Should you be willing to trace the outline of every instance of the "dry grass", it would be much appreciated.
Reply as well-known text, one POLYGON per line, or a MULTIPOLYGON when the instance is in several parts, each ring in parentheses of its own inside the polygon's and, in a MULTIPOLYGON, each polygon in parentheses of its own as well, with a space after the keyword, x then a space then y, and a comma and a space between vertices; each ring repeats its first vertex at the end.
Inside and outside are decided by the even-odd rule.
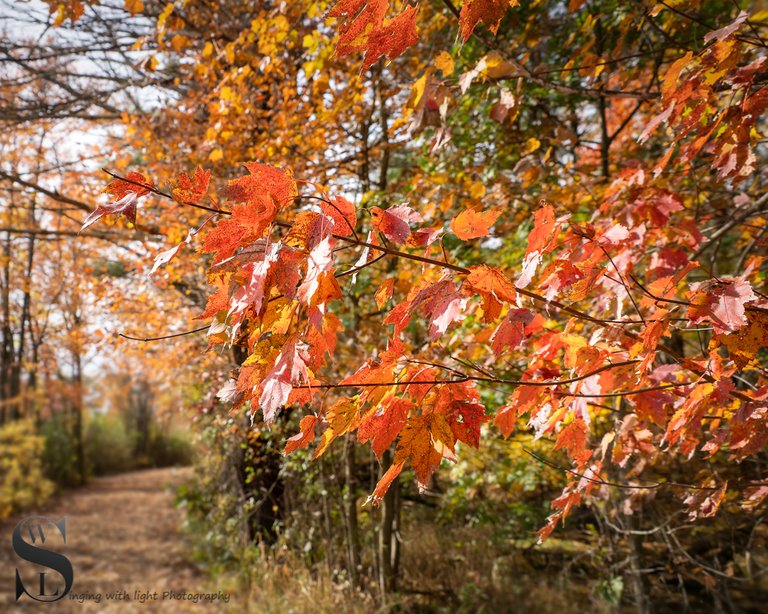
MULTIPOLYGON (((402 604, 406 610, 460 612, 557 612, 561 614, 588 611, 592 612, 609 611, 609 606, 593 596, 591 588, 572 575, 573 570, 566 570, 556 544, 550 543, 550 553, 546 555, 525 553, 524 548, 511 543, 499 545, 492 538, 492 528, 463 528, 451 529, 426 523, 407 533, 420 536, 404 544, 403 566, 401 587, 405 600, 402 604)), ((570 552, 564 557, 572 560, 589 557, 586 550, 578 553, 570 552)))
POLYGON ((370 613, 378 610, 371 596, 353 592, 335 583, 327 571, 311 572, 302 561, 295 558, 290 553, 283 553, 279 557, 265 556, 255 559, 248 571, 250 587, 240 586, 237 592, 246 597, 243 612, 258 614, 303 614, 309 612, 321 614, 359 613, 370 613))

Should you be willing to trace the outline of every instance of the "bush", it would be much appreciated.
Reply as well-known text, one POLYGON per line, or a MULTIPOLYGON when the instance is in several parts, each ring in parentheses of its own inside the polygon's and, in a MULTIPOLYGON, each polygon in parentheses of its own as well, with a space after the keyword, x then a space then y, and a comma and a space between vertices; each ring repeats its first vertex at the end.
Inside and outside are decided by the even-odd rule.
POLYGON ((191 464, 193 460, 193 448, 186 434, 176 430, 163 431, 158 428, 154 429, 148 445, 148 455, 151 465, 155 467, 180 466, 185 466, 191 464))
POLYGON ((45 475, 59 488, 75 486, 81 484, 87 476, 81 476, 78 468, 75 438, 69 425, 68 416, 62 414, 53 416, 40 427, 40 432, 44 439, 44 447, 42 451, 42 458, 45 475))
MULTIPOLYGON (((123 416, 110 414, 93 414, 88 420, 84 435, 84 451, 88 475, 102 476, 140 468, 190 465, 193 458, 193 448, 184 432, 164 429, 154 421, 149 425, 149 433, 144 436, 128 426, 123 416)), ((66 415, 56 415, 40 427, 44 440, 43 460, 45 475, 59 487, 70 487, 80 485, 82 481, 78 471, 76 441, 66 415)))
POLYGON ((45 442, 44 438, 36 433, 33 421, 24 420, 9 423, 0 427, 0 520, 10 515, 41 504, 54 492, 54 485, 44 477, 42 458, 45 442))
POLYGON ((133 447, 131 438, 125 427, 124 422, 118 417, 107 415, 96 415, 91 418, 86 431, 85 440, 86 457, 91 471, 96 475, 106 475, 128 470, 134 467, 133 460, 133 447))

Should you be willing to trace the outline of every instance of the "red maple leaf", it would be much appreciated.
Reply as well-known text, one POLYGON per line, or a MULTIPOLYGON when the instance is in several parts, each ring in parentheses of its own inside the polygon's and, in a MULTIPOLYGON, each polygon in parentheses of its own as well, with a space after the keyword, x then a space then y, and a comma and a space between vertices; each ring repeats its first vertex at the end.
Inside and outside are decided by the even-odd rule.
POLYGON ((688 296, 691 303, 686 314, 693 324, 697 324, 703 321, 708 321, 712 323, 716 334, 732 332, 739 329, 747 324, 745 304, 758 298, 747 280, 743 276, 730 279, 713 280, 692 284, 688 296))
POLYGON ((178 176, 176 180, 176 185, 171 192, 174 199, 182 203, 189 202, 196 202, 207 195, 210 182, 211 170, 207 171, 198 166, 194 174, 190 176, 185 173, 178 176))
POLYGON ((471 35, 477 24, 481 22, 485 24, 491 32, 495 34, 506 11, 511 7, 519 6, 518 0, 465 0, 462 6, 460 17, 460 32, 462 39, 466 42, 471 35))
POLYGON ((409 223, 420 222, 422 219, 420 215, 410 207, 406 205, 400 205, 384 210, 378 207, 371 207, 371 214, 374 228, 382 233, 388 239, 399 244, 405 243, 411 233, 409 223))

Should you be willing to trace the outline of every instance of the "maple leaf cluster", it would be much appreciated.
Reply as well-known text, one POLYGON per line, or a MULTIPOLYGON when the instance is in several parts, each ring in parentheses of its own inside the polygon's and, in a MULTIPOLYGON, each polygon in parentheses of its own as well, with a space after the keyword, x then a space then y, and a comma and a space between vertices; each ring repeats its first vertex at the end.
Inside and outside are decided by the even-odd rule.
MULTIPOLYGON (((616 290, 608 264, 627 261, 621 254, 634 249, 642 226, 603 222, 586 230, 570 225, 547 203, 537 210, 517 284, 503 270, 485 265, 463 268, 428 256, 439 231, 432 231, 430 241, 410 242, 411 247, 427 246, 426 256, 398 251, 379 242, 375 231, 395 244, 404 245, 419 232, 410 228, 421 219, 407 204, 372 211, 372 229, 365 241, 357 238, 358 211, 345 199, 320 193, 321 207, 299 211, 291 224, 278 222, 278 215, 302 199, 291 172, 250 162, 247 176, 230 181, 224 192, 233 208, 203 238, 201 251, 213 254, 208 280, 216 290, 200 317, 210 320, 210 343, 245 345, 249 354, 238 374, 218 395, 238 407, 249 403, 252 416, 259 408, 268 425, 286 405, 311 405, 327 389, 357 391, 301 420, 301 431, 287 442, 286 453, 310 446, 321 431, 313 457, 321 456, 336 438, 356 430, 360 443, 370 442, 378 458, 394 444, 394 462, 371 496, 377 501, 406 465, 413 468, 418 482, 424 488, 443 459, 456 460, 456 444, 479 445, 482 425, 491 418, 476 386, 483 381, 512 384, 517 387, 492 420, 507 437, 524 416, 538 437, 551 434, 582 474, 598 476, 605 460, 606 445, 593 450, 589 447, 590 404, 606 394, 625 394, 637 417, 626 419, 613 447, 614 462, 625 463, 632 452, 649 445, 642 430, 625 428, 633 421, 644 420, 666 428, 664 443, 689 455, 701 441, 701 417, 728 404, 733 387, 728 376, 751 360, 748 347, 741 343, 730 368, 718 355, 716 377, 697 363, 655 366, 649 356, 666 349, 660 342, 665 326, 649 326, 641 338, 620 328, 623 321, 602 321, 553 299, 564 295, 574 303, 600 285, 616 290), (390 311, 383 323, 393 327, 387 349, 338 383, 322 381, 318 375, 334 351, 343 326, 330 307, 344 295, 338 279, 352 270, 338 271, 334 255, 342 242, 365 249, 352 269, 361 270, 373 262, 372 253, 420 260, 443 269, 437 277, 424 276, 390 311), (424 317, 431 341, 437 340, 475 311, 493 328, 487 341, 498 360, 525 344, 532 349, 526 369, 516 382, 488 374, 470 375, 442 364, 411 358, 400 338, 414 316, 424 317), (534 304, 550 305, 574 316, 562 332, 548 328, 541 314, 520 305, 524 296, 534 304), (589 340, 575 331, 578 320, 595 325, 601 332, 589 340), (539 273, 542 257, 557 245, 568 245, 539 273)), ((763 308, 746 280, 723 280, 691 284, 685 316, 691 324, 712 323, 726 348, 755 325, 764 336, 763 308)), ((487 214, 463 211, 450 223, 455 234, 468 240, 487 235, 499 212, 487 214)), ((656 306, 680 281, 679 274, 648 279, 646 305, 654 304, 656 324, 670 313, 656 306)), ((172 197, 185 199, 205 193, 209 176, 198 170, 196 183, 182 174, 172 197)), ((595 482, 582 480, 584 486, 569 490, 555 507, 557 520, 592 491, 595 482)), ((723 435, 734 450, 755 448, 755 435, 738 428, 723 435)), ((376 293, 381 305, 391 299, 391 283, 376 293)), ((110 191, 123 199, 124 185, 113 186, 110 191)))

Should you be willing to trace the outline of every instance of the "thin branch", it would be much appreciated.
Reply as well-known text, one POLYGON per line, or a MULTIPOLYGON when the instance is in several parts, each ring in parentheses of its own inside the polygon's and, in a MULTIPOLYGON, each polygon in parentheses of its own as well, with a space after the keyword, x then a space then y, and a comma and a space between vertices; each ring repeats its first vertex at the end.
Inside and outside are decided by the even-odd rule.
POLYGON ((571 474, 578 478, 583 479, 596 484, 603 485, 615 488, 631 490, 653 490, 665 487, 670 487, 704 491, 715 491, 720 487, 706 487, 674 482, 656 482, 645 485, 638 485, 618 483, 590 477, 580 473, 570 468, 562 466, 547 458, 542 455, 538 454, 527 448, 523 447, 523 451, 539 462, 554 469, 571 474))
MULTIPOLYGON (((607 364, 583 375, 561 380, 518 380, 490 377, 469 375, 447 366, 438 363, 409 360, 407 362, 415 362, 446 370, 457 376, 452 379, 442 380, 438 379, 413 381, 402 380, 398 381, 367 383, 369 382, 312 384, 292 386, 295 388, 302 389, 320 388, 325 389, 366 388, 384 386, 439 385, 449 385, 469 382, 471 381, 509 385, 543 387, 566 385, 583 380, 610 369, 638 363, 640 360, 631 360, 607 364)), ((582 394, 570 392, 556 393, 564 396, 583 396, 588 398, 606 396, 625 396, 650 391, 685 385, 690 385, 690 382, 683 384, 672 384, 616 393, 602 394, 582 394)))
POLYGON ((155 341, 173 338, 190 335, 210 329, 208 325, 202 327, 179 333, 165 335, 153 337, 138 337, 121 333, 118 334, 118 336, 128 340, 147 342, 155 341))

